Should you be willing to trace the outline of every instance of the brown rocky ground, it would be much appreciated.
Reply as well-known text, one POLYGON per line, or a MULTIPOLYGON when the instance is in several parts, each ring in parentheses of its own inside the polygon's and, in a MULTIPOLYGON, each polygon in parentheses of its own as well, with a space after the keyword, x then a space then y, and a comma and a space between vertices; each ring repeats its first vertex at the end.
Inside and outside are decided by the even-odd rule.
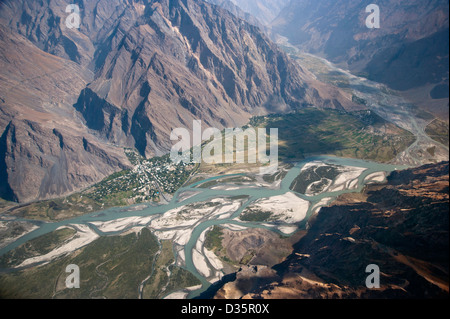
POLYGON ((245 264, 254 265, 263 265, 269 267, 271 267, 283 261, 292 251, 292 245, 304 235, 304 232, 299 232, 289 238, 283 238, 271 231, 264 229, 248 229, 241 231, 234 231, 226 229, 223 229, 222 247, 226 247, 226 253, 229 258, 236 262, 240 262, 247 258, 245 264))
POLYGON ((229 283, 216 294, 216 298, 230 298, 240 294, 244 298, 273 298, 278 299, 295 298, 448 298, 449 286, 449 169, 448 162, 444 162, 392 173, 385 185, 374 185, 366 187, 362 196, 348 195, 342 196, 333 206, 322 209, 311 224, 307 234, 294 245, 294 252, 283 262, 273 267, 273 272, 254 276, 245 271, 241 277, 238 272, 236 281, 229 283), (379 265, 381 287, 377 289, 367 289, 364 282, 369 274, 364 271, 369 264, 379 265), (246 283, 254 278, 254 285, 245 285, 249 289, 240 289, 242 277, 246 283), (259 278, 267 275, 272 282, 268 284, 259 278))

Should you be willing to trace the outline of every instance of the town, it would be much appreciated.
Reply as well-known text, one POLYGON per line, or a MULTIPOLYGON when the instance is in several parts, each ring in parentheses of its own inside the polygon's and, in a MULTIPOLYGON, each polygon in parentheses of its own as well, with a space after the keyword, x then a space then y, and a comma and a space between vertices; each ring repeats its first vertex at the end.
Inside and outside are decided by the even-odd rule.
POLYGON ((169 156, 156 157, 151 159, 146 159, 139 155, 135 150, 129 149, 125 149, 125 153, 134 166, 132 169, 119 172, 112 175, 85 192, 85 195, 100 203, 104 203, 110 200, 116 200, 125 201, 125 204, 130 204, 146 202, 159 202, 163 200, 169 201, 168 197, 184 184, 197 165, 181 162, 177 164, 173 163, 169 156))

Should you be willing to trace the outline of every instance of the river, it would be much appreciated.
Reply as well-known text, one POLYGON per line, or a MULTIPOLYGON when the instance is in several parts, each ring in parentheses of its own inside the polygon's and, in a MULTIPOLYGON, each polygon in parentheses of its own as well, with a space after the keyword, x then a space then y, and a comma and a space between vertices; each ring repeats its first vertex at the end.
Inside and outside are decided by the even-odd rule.
MULTIPOLYGON (((38 225, 37 229, 19 238, 14 242, 0 249, 0 256, 28 241, 53 231, 62 226, 81 224, 87 225, 100 236, 111 235, 116 235, 127 230, 132 226, 122 229, 118 232, 102 232, 91 223, 96 222, 106 222, 129 217, 143 217, 163 214, 176 208, 190 204, 208 201, 214 198, 220 198, 245 195, 249 196, 248 200, 236 211, 229 218, 205 220, 196 225, 191 234, 189 241, 184 247, 185 261, 185 268, 197 277, 202 282, 202 287, 189 293, 189 298, 197 297, 211 285, 198 271, 193 262, 192 253, 202 232, 214 225, 234 224, 252 228, 272 228, 263 223, 253 223, 236 221, 235 218, 250 204, 259 199, 280 195, 290 192, 289 187, 293 181, 298 175, 305 164, 314 161, 321 161, 325 163, 343 166, 361 167, 367 169, 358 177, 358 185, 356 189, 322 193, 314 196, 307 196, 296 192, 297 196, 310 202, 307 217, 296 226, 303 229, 312 212, 311 208, 324 198, 335 198, 343 193, 360 192, 365 184, 364 180, 369 174, 382 171, 388 173, 397 169, 402 169, 407 166, 383 164, 362 160, 324 156, 317 156, 308 158, 292 167, 281 181, 280 187, 275 189, 262 187, 252 188, 242 188, 231 190, 216 190, 205 188, 197 188, 198 184, 226 177, 226 175, 217 176, 179 189, 168 204, 159 206, 147 206, 141 210, 136 210, 137 205, 126 207, 118 207, 77 217, 72 219, 55 222, 39 222, 27 220, 38 225), (180 202, 179 195, 187 191, 196 191, 195 195, 180 202)), ((279 231, 274 226, 273 231, 279 231)), ((16 219, 20 221, 25 219, 16 219)))
POLYGON ((299 51, 296 47, 290 46, 296 53, 293 55, 305 61, 310 60, 312 63, 307 64, 307 68, 320 80, 331 84, 335 84, 327 76, 332 74, 334 79, 340 78, 339 87, 350 92, 354 95, 364 100, 368 109, 373 111, 385 120, 394 124, 412 133, 416 139, 414 143, 396 157, 392 162, 394 163, 415 166, 419 166, 424 164, 448 160, 449 156, 449 147, 434 140, 425 133, 426 127, 431 123, 433 119, 425 119, 417 116, 418 109, 413 104, 402 97, 400 93, 388 88, 384 85, 352 74, 348 71, 336 66, 326 59, 313 55, 299 51), (433 155, 429 154, 426 150, 434 147, 435 150, 433 155))
POLYGON ((96 222, 106 222, 129 217, 136 217, 157 216, 179 207, 195 203, 205 202, 215 198, 220 198, 247 195, 248 199, 231 217, 222 219, 215 218, 202 221, 194 226, 188 242, 184 247, 185 263, 184 267, 198 278, 202 284, 201 288, 189 293, 188 298, 196 297, 208 288, 210 284, 198 271, 194 264, 192 254, 201 234, 207 229, 215 225, 234 224, 252 228, 270 228, 275 231, 279 230, 272 228, 263 223, 256 223, 240 222, 235 219, 247 206, 259 199, 282 195, 287 193, 292 182, 298 175, 304 165, 312 161, 320 161, 330 164, 366 168, 358 179, 358 185, 356 189, 331 192, 325 192, 315 196, 308 196, 296 193, 301 198, 310 202, 306 218, 296 226, 303 229, 312 213, 312 207, 325 198, 335 198, 343 193, 360 192, 365 185, 365 178, 370 174, 377 172, 391 172, 395 170, 422 164, 428 160, 420 155, 428 147, 435 146, 438 154, 443 154, 442 160, 448 160, 448 148, 428 137, 424 131, 428 121, 414 117, 411 112, 411 107, 403 98, 379 84, 363 78, 357 77, 344 70, 337 68, 324 59, 308 55, 309 58, 319 60, 327 67, 329 72, 338 72, 343 77, 354 94, 366 101, 369 108, 385 119, 398 125, 414 134, 416 141, 390 164, 383 164, 363 160, 325 156, 310 157, 298 163, 291 168, 281 182, 280 187, 275 189, 262 187, 242 188, 231 190, 217 190, 205 188, 197 188, 198 184, 226 177, 226 175, 216 176, 194 184, 180 188, 174 195, 168 204, 157 206, 146 205, 145 209, 137 210, 143 204, 126 207, 118 207, 77 217, 72 219, 56 222, 41 222, 26 220, 37 225, 37 229, 24 235, 8 245, 0 249, 0 256, 32 239, 54 231, 59 227, 74 224, 82 224, 87 225, 100 236, 109 235, 115 235, 128 229, 123 229, 119 232, 104 233, 91 223, 96 222), (182 201, 179 200, 180 195, 187 191, 197 192, 196 194, 182 201))

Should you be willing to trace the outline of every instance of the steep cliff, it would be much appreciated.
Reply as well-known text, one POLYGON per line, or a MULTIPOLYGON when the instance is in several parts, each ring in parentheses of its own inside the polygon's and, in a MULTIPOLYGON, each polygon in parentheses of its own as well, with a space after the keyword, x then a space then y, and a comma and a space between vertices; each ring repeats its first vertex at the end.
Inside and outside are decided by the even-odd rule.
MULTIPOLYGON (((185 0, 112 0, 78 1, 80 21, 79 29, 67 27, 66 22, 72 13, 65 10, 70 1, 20 1, 3 1, 0 6, 2 69, 0 133, 2 137, 2 180, 9 184, 2 187, 2 197, 21 201, 26 201, 64 194, 79 189, 129 165, 120 148, 133 147, 147 157, 166 153, 171 148, 170 132, 177 127, 191 128, 193 119, 201 119, 205 126, 223 128, 243 126, 252 115, 287 111, 305 106, 332 107, 326 91, 321 97, 311 84, 311 76, 289 58, 258 28, 236 17, 228 11, 203 1, 185 0), (97 151, 94 155, 89 152, 84 141, 96 146, 97 151)), ((329 89, 335 99, 346 108, 355 107, 348 97, 334 89, 329 89)))

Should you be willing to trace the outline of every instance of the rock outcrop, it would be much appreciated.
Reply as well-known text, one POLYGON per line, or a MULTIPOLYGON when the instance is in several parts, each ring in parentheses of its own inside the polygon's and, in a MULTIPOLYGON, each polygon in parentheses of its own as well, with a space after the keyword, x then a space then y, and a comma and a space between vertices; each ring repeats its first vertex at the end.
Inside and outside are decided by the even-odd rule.
POLYGON ((72 104, 77 100, 77 94, 89 80, 90 75, 77 64, 44 52, 22 37, 0 26, 1 51, 0 66, 2 70, 0 94, 2 98, 0 124, 0 158, 1 194, 5 199, 23 202, 66 194, 88 186, 119 170, 129 167, 130 163, 121 149, 104 143, 88 132, 75 115, 72 104))
MULTIPOLYGON (((268 284, 254 285, 242 298, 273 298, 277 299, 298 298, 448 298, 449 288, 449 193, 449 162, 444 162, 392 173, 385 185, 369 185, 362 195, 354 194, 343 195, 330 207, 322 208, 313 220, 307 234, 294 247, 294 252, 283 262, 273 267, 280 278, 268 284), (366 271, 366 266, 376 264, 380 270, 380 288, 374 289, 366 287, 366 278, 370 275, 366 271)), ((217 293, 217 298, 227 298, 227 291, 223 289, 217 293)), ((228 292, 232 285, 240 285, 238 276, 236 281, 228 284, 228 292)), ((247 275, 245 282, 252 281, 247 275)))

